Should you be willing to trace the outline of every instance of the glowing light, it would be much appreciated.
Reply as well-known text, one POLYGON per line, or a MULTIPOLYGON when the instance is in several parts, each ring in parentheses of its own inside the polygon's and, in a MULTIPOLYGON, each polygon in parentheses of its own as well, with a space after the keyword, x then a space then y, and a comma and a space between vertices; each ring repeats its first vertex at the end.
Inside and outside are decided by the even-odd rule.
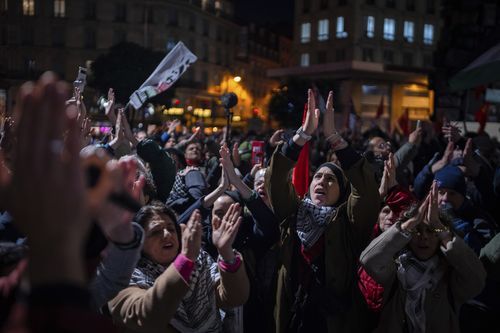
POLYGON ((236 76, 232 79, 237 83, 241 82, 242 78, 240 76, 236 76))

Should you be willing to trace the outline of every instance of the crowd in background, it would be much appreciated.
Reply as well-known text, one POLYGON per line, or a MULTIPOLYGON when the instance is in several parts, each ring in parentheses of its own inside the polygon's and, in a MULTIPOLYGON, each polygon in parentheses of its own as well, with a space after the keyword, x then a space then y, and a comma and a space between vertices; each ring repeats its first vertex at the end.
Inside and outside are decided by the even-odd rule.
POLYGON ((125 110, 116 106, 111 89, 105 111, 113 127, 110 136, 95 137, 79 91, 72 91, 48 72, 36 82, 22 85, 9 129, 2 137, 0 155, 0 291, 0 328, 7 332, 114 332, 481 332, 496 326, 500 312, 500 144, 483 133, 462 133, 455 124, 447 122, 440 126, 420 121, 407 136, 387 134, 374 123, 364 133, 343 129, 335 125, 332 91, 327 97, 324 113, 319 112, 314 92, 309 89, 305 120, 293 129, 274 129, 267 133, 227 131, 206 136, 200 127, 189 131, 177 118, 149 133, 130 127, 125 110), (265 142, 262 155, 251 154, 255 142, 265 142), (295 166, 304 174, 294 173, 295 166))

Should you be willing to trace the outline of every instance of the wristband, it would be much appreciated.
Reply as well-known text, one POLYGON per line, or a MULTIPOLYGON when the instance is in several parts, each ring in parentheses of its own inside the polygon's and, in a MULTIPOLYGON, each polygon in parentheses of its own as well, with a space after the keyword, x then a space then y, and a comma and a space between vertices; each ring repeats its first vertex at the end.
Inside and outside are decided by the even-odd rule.
POLYGON ((300 128, 296 131, 296 134, 300 136, 303 139, 307 141, 309 141, 312 137, 313 136, 306 134, 308 133, 305 133, 302 127, 298 127, 300 128))
POLYGON ((332 134, 326 139, 331 145, 332 150, 337 151, 345 148, 349 145, 348 144, 342 137, 339 133, 335 131, 333 134, 332 134))

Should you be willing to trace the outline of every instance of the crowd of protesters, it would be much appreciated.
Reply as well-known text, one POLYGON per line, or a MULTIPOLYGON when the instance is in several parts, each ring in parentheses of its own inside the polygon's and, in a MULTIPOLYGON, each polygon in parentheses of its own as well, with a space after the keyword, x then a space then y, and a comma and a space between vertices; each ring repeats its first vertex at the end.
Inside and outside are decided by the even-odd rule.
POLYGON ((277 129, 267 134, 226 132, 206 136, 199 128, 189 133, 177 119, 149 134, 130 127, 123 109, 116 107, 111 89, 105 112, 113 126, 111 136, 98 140, 92 136, 85 106, 78 90, 70 96, 68 87, 51 73, 46 73, 36 82, 22 85, 9 129, 4 135, 0 152, 0 300, 0 330, 7 332, 480 332, 500 326, 500 144, 485 134, 463 133, 454 124, 446 123, 438 128, 429 122, 419 123, 408 136, 392 137, 375 125, 362 133, 344 130, 335 125, 333 92, 329 92, 323 114, 317 108, 313 91, 309 89, 305 120, 293 130, 277 129), (296 162, 309 164, 305 191, 298 190, 296 174, 292 175, 296 162), (262 162, 254 163, 251 152, 252 141, 265 141, 262 162))

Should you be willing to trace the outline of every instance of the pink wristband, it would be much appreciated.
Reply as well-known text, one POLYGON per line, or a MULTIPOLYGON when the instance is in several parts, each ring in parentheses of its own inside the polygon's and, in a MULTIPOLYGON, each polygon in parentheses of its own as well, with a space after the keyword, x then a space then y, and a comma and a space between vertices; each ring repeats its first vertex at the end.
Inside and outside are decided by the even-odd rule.
POLYGON ((179 254, 176 258, 174 262, 174 266, 177 270, 183 279, 186 283, 187 284, 189 284, 190 277, 195 265, 195 263, 184 255, 183 254, 179 254))
POLYGON ((238 254, 237 253, 235 258, 234 263, 229 264, 222 260, 219 260, 218 263, 219 267, 223 270, 227 272, 232 273, 236 272, 239 268, 242 262, 241 258, 242 257, 238 254))

